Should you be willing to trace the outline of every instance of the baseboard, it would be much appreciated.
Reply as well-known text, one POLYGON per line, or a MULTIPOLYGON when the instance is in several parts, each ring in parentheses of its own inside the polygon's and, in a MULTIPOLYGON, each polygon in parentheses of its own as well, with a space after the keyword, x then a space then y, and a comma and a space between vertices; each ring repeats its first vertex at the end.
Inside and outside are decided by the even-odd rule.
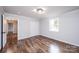
POLYGON ((25 37, 27 38, 20 39, 17 41, 20 41, 31 38, 40 36, 42 35, 34 35, 36 36, 25 37))
POLYGON ((59 42, 71 45, 79 47, 79 45, 71 43, 66 41, 58 40, 54 38, 50 38, 50 37, 44 35, 40 35, 40 36, 50 39, 52 39, 59 42))
POLYGON ((54 41, 63 43, 68 44, 70 45, 79 47, 79 45, 74 44, 66 41, 58 40, 54 38, 51 38, 47 36, 43 35, 34 35, 36 36, 27 37, 29 38, 20 39, 19 41, 31 38, 36 37, 40 37, 38 36, 49 39, 54 41))

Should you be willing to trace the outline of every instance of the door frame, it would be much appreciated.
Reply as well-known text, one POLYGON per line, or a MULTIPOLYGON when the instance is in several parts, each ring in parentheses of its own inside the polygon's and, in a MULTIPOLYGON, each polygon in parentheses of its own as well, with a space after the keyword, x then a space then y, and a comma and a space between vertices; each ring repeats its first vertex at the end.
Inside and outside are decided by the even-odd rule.
MULTIPOLYGON (((17 38, 16 39, 16 43, 18 41, 18 20, 11 20, 11 21, 15 21, 16 22, 16 33, 15 34, 17 38)), ((9 22, 8 21, 10 21, 10 20, 7 19, 7 27, 8 27, 8 24, 9 22)), ((6 39, 8 43, 8 39, 6 39)), ((6 36, 6 38, 8 37, 6 36)), ((13 28, 13 29, 15 29, 13 28)), ((9 32, 7 31, 7 32, 9 32)), ((14 25, 13 25, 14 26, 14 25)), ((14 31, 14 30, 13 30, 14 31)), ((8 34, 8 33, 7 33, 8 34)))

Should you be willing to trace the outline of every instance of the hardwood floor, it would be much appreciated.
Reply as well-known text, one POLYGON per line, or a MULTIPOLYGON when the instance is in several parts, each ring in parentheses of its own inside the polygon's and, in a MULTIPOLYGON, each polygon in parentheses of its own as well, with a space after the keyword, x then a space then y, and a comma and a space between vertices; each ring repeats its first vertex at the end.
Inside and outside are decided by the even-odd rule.
POLYGON ((17 44, 17 34, 15 33, 9 33, 7 36, 7 41, 8 45, 17 44))
POLYGON ((79 53, 79 47, 68 44, 63 42, 57 41, 53 39, 48 38, 40 35, 39 35, 37 36, 36 36, 24 39, 17 41, 17 44, 8 44, 10 41, 8 41, 7 46, 6 47, 8 48, 4 48, 6 49, 2 52, 7 53, 11 52, 14 53, 79 53))

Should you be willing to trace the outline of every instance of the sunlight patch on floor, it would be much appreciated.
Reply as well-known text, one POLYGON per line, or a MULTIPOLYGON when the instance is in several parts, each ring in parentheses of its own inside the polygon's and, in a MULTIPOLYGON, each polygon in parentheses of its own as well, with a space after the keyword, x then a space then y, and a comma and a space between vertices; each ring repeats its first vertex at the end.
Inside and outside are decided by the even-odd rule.
POLYGON ((59 47, 55 45, 50 45, 49 48, 49 52, 52 53, 60 53, 59 47))

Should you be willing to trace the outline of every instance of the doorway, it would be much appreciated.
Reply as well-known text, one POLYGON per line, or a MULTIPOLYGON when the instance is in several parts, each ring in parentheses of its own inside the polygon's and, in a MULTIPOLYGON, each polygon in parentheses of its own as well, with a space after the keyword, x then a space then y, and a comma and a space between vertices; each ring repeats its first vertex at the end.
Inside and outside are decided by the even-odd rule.
POLYGON ((13 19, 9 19, 5 18, 3 20, 3 47, 2 52, 6 53, 9 52, 13 52, 10 50, 14 49, 14 45, 17 45, 18 37, 18 20, 14 18, 13 19))
POLYGON ((17 44, 17 39, 18 41, 17 36, 17 31, 18 33, 17 28, 17 22, 18 24, 17 20, 7 20, 7 28, 8 26, 7 31, 7 44, 9 48, 11 46, 17 44))

